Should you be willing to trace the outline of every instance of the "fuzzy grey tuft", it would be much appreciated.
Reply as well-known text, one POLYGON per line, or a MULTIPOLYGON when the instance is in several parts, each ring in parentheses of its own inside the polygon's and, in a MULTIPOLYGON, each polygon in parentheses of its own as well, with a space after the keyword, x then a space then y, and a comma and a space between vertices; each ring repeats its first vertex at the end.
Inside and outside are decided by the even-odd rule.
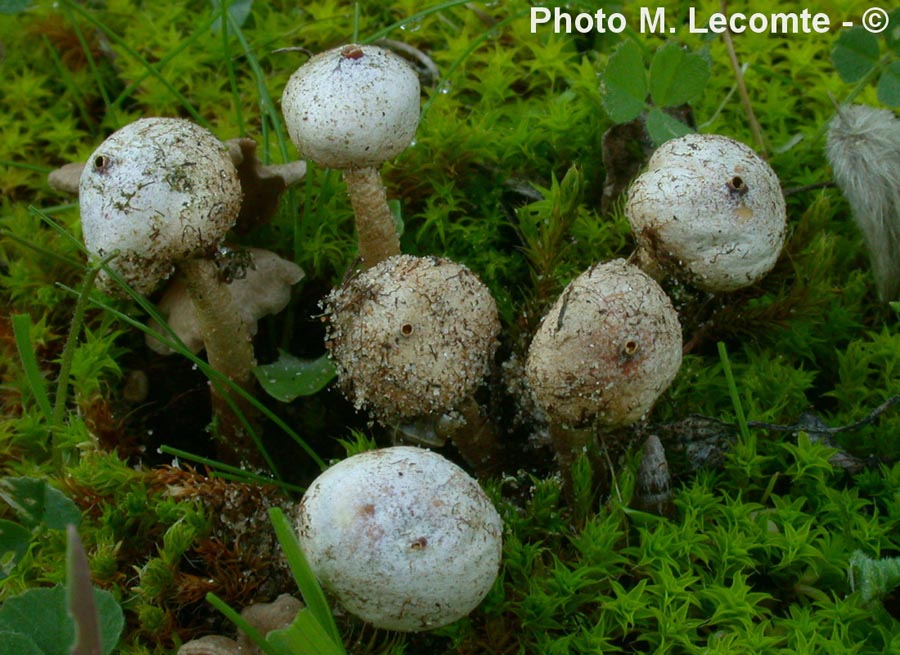
POLYGON ((854 219, 864 236, 868 249, 879 296, 882 301, 900 300, 900 121, 891 111, 878 109, 863 105, 842 106, 830 125, 826 149, 826 153, 833 170, 835 180, 849 202, 854 219))

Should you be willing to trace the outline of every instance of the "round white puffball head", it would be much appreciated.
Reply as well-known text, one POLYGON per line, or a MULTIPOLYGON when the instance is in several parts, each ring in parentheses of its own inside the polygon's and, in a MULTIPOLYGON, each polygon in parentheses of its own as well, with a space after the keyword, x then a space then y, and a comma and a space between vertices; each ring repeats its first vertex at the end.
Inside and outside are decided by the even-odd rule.
POLYGON ((326 343, 337 369, 341 388, 357 409, 368 408, 383 423, 449 411, 474 392, 489 371, 496 348, 500 325, 496 304, 488 289, 471 270, 446 258, 401 255, 390 257, 362 273, 328 296, 325 307, 329 325, 326 343))
POLYGON ((352 44, 324 52, 312 58, 292 75, 283 91, 282 108, 289 135, 303 157, 323 166, 338 169, 376 167, 403 151, 413 140, 420 115, 420 94, 418 77, 405 61, 388 50, 376 46, 352 44))
MULTIPOLYGON (((238 216, 242 195, 239 179, 226 147, 209 131, 187 120, 171 118, 144 118, 125 126, 106 139, 88 159, 80 179, 79 197, 84 243, 93 256, 99 258, 118 250, 120 254, 110 264, 137 292, 145 294, 152 292, 173 271, 176 262, 214 252, 238 216)), ((116 294, 118 286, 102 273, 97 282, 105 290, 116 294)))
POLYGON ((593 266, 570 283, 544 318, 530 345, 525 371, 528 384, 538 405, 554 420, 575 427, 596 423, 608 427, 617 427, 634 423, 645 415, 676 376, 682 360, 681 328, 672 303, 657 283, 640 269, 620 259, 593 266))
POLYGON ((498 574, 502 543, 502 519, 476 481, 456 465, 434 452, 412 447, 393 447, 357 454, 329 468, 312 483, 300 502, 297 521, 299 540, 312 569, 324 588, 334 594, 348 611, 379 628, 403 631, 424 631, 446 625, 470 613, 486 595, 498 574))
POLYGON ((786 208, 778 177, 768 164, 746 145, 722 135, 690 134, 666 142, 656 150, 649 162, 647 171, 639 176, 631 186, 625 211, 641 250, 667 272, 682 276, 699 288, 709 291, 728 291, 752 284, 769 272, 776 263, 784 243, 786 230, 786 208))

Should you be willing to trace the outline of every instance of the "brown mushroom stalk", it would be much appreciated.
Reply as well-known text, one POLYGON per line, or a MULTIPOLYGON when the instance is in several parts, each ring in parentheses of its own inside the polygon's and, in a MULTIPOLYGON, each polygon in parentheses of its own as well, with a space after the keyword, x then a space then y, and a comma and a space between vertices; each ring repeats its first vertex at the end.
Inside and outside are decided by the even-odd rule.
POLYGON ((373 166, 356 169, 346 169, 343 173, 356 220, 359 256, 365 266, 369 267, 392 256, 400 254, 400 245, 394 218, 387 203, 387 197, 380 173, 373 166))

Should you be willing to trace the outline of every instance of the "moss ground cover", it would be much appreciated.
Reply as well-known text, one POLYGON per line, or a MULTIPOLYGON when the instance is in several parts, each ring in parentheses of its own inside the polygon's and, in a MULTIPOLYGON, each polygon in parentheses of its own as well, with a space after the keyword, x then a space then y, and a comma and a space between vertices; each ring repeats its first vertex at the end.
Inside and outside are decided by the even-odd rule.
MULTIPOLYGON (((0 3, 0 305, 0 602, 65 581, 64 517, 77 517, 95 586, 111 593, 126 617, 117 652, 163 655, 195 636, 234 630, 204 599, 212 591, 234 607, 272 598, 292 585, 265 512, 299 494, 328 460, 390 441, 388 432, 353 411, 334 386, 313 382, 307 395, 267 398, 264 442, 279 470, 259 477, 218 464, 209 430, 207 375, 203 360, 149 352, 140 329, 153 305, 106 297, 91 288, 96 269, 82 251, 77 201, 48 187, 46 175, 66 162, 83 161, 110 132, 142 116, 191 118, 222 139, 251 137, 265 162, 281 163, 297 157, 281 119, 278 99, 290 75, 311 54, 351 41, 401 41, 423 84, 423 111, 415 143, 381 171, 403 227, 403 252, 451 257, 475 271, 496 298, 504 330, 494 373, 479 394, 510 444, 502 472, 483 481, 506 522, 502 574, 481 607, 468 618, 429 635, 391 635, 339 616, 343 640, 352 653, 900 653, 895 557, 900 556, 900 408, 888 402, 900 393, 900 311, 878 300, 865 248, 823 154, 827 124, 844 99, 883 108, 897 59, 896 26, 854 50, 863 74, 849 83, 832 58, 845 19, 858 22, 869 3, 835 0, 808 9, 829 15, 833 29, 823 34, 734 34, 731 39, 739 76, 722 35, 689 33, 684 3, 661 3, 676 33, 640 33, 638 5, 617 6, 631 27, 623 32, 557 34, 550 25, 531 29, 531 4, 517 0, 493 3, 208 2, 51 2, 0 3), (541 425, 518 408, 512 393, 524 353, 540 318, 566 284, 594 262, 630 255, 635 246, 620 201, 604 197, 604 183, 642 161, 641 143, 624 140, 625 156, 604 158, 604 133, 640 114, 665 130, 691 129, 734 137, 763 153, 781 180, 788 206, 789 239, 773 272, 752 287, 716 296, 667 281, 683 326, 686 355, 679 375, 643 423, 604 436, 601 459, 579 460, 564 491, 541 425), (660 516, 639 506, 641 444, 658 434, 669 455, 673 495, 660 516), (637 63, 622 80, 641 78, 631 118, 611 88, 626 57, 637 63), (36 498, 39 490, 47 512, 25 511, 21 499, 36 498), (51 491, 14 481, 43 480, 51 491)), ((286 311, 261 323, 255 349, 261 365, 279 361, 279 353, 314 362, 325 353, 320 302, 356 259, 352 211, 339 173, 311 166, 305 181, 285 194, 273 219, 233 239, 238 245, 266 247, 298 263, 306 272, 286 311)), ((730 11, 776 12, 790 9, 762 0, 730 11)), ((695 2, 699 17, 722 10, 717 2, 695 2)), ((592 3, 573 2, 567 11, 595 13, 592 3)), ((0 640, 13 631, 0 612, 0 640)), ((327 381, 327 364, 309 365, 327 381)))

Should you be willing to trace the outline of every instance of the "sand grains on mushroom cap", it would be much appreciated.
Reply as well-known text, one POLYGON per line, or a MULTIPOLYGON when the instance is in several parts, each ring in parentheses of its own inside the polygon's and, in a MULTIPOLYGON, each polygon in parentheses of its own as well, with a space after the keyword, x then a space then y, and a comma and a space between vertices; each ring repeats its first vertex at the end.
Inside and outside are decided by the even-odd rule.
POLYGON ((527 381, 536 402, 554 420, 576 428, 593 422, 610 427, 622 426, 639 420, 674 379, 681 364, 682 353, 680 324, 671 302, 657 283, 639 269, 623 260, 613 260, 590 268, 570 283, 544 318, 531 343, 525 369, 527 381))
MULTIPOLYGON (((207 130, 187 120, 174 118, 145 118, 126 125, 107 138, 90 157, 81 175, 79 191, 83 236, 87 249, 97 258, 119 250, 120 256, 110 264, 137 292, 150 293, 171 274, 178 261, 214 251, 238 216, 242 196, 240 182, 226 146, 207 130)), ((117 292, 116 286, 104 273, 97 279, 104 291, 117 292)))
POLYGON ((646 257, 666 272, 685 278, 699 288, 709 291, 730 291, 756 282, 772 269, 781 251, 786 236, 786 209, 778 178, 770 166, 749 147, 728 137, 708 134, 690 134, 667 142, 658 148, 649 161, 647 171, 637 177, 629 190, 626 213, 638 243, 641 258, 646 257))
POLYGON ((327 344, 337 368, 341 387, 358 409, 368 408, 383 422, 447 411, 471 394, 488 372, 496 348, 500 325, 495 302, 484 284, 466 267, 444 258, 396 255, 365 271, 329 295, 326 301, 326 314, 329 320, 327 344))

